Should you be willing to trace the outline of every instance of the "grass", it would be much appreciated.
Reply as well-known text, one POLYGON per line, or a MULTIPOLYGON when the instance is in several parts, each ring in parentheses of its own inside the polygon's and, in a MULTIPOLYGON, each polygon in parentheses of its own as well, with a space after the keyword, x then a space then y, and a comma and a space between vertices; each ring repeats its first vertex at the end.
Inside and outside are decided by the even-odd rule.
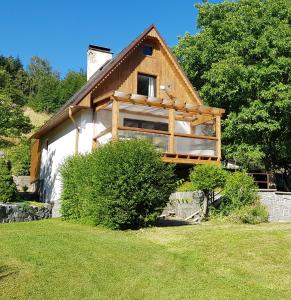
POLYGON ((33 126, 37 128, 41 127, 51 116, 50 114, 43 112, 36 112, 32 109, 29 107, 25 107, 24 111, 24 115, 28 117, 29 117, 30 120, 33 126))
POLYGON ((291 223, 253 225, 210 225, 155 228, 142 230, 121 232, 68 223, 57 220, 45 220, 27 223, 0 224, 0 299, 177 299, 291 299, 291 223))

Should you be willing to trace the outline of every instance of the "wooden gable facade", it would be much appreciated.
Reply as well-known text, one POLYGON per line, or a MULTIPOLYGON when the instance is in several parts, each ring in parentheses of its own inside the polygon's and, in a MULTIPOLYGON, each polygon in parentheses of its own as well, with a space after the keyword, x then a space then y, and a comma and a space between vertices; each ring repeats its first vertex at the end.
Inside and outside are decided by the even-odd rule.
MULTIPOLYGON (((221 159, 221 146, 220 119, 225 110, 204 106, 198 94, 191 84, 157 30, 153 24, 136 39, 116 57, 105 65, 92 76, 84 87, 65 104, 58 113, 49 120, 33 137, 37 140, 42 139, 52 131, 57 131, 60 124, 69 119, 73 119, 73 115, 85 109, 92 109, 93 121, 93 135, 88 137, 92 142, 92 148, 102 144, 102 139, 107 136, 106 141, 113 139, 121 139, 131 137, 142 137, 149 138, 162 149, 164 161, 180 164, 219 164, 221 159), (167 124, 167 130, 129 127, 125 126, 123 122, 125 114, 141 120, 151 118, 167 124), (144 95, 138 93, 138 77, 140 73, 155 78, 155 95, 144 95), (110 117, 110 122, 106 121, 101 127, 96 125, 102 111, 110 117), (144 52, 145 46, 152 50, 148 54, 144 52), (177 128, 178 127, 190 128, 184 131, 177 128), (201 129, 205 125, 207 130, 201 129)), ((31 176, 36 180, 39 167, 39 147, 33 146, 31 176)), ((76 126, 76 141, 79 141, 79 128, 76 126)), ((78 153, 78 145, 74 146, 78 153)))

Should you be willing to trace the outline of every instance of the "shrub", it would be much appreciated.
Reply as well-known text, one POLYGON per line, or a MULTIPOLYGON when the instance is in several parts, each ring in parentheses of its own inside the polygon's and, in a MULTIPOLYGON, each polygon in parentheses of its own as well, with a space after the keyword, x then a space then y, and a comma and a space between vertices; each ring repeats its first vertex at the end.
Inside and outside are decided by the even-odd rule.
POLYGON ((195 191, 195 189, 192 183, 193 182, 186 181, 184 182, 178 186, 177 191, 178 192, 188 192, 195 191))
POLYGON ((62 205, 62 214, 65 219, 74 219, 80 221, 89 221, 95 224, 101 224, 111 228, 118 229, 137 228, 152 224, 157 218, 166 204, 171 193, 175 188, 174 174, 173 167, 162 162, 160 154, 153 145, 144 140, 136 140, 135 139, 116 142, 111 142, 101 147, 92 153, 84 156, 73 157, 66 161, 61 171, 63 182, 62 205))
POLYGON ((17 192, 16 185, 13 180, 10 170, 6 162, 3 158, 0 158, 0 202, 11 202, 16 200, 17 192))
POLYGON ((255 201, 253 204, 243 206, 236 210, 231 214, 230 213, 229 219, 234 222, 239 223, 252 224, 256 224, 268 222, 268 212, 265 206, 262 205, 259 201, 255 201))
POLYGON ((12 167, 11 171, 13 175, 18 176, 29 175, 30 161, 30 149, 31 145, 29 141, 25 140, 24 139, 21 143, 15 146, 6 149, 5 154, 6 154, 6 158, 11 161, 12 167))
POLYGON ((209 213, 209 204, 214 201, 214 191, 217 189, 221 189, 224 187, 227 175, 227 171, 226 171, 219 166, 213 165, 200 165, 195 167, 190 174, 190 178, 194 189, 202 191, 204 196, 202 206, 203 206, 202 211, 202 219, 207 218, 209 213))
POLYGON ((232 211, 238 209, 243 206, 254 203, 257 197, 257 187, 254 181, 253 177, 249 176, 246 172, 235 172, 227 177, 226 183, 224 189, 224 194, 225 200, 220 209, 224 213, 222 214, 228 215, 232 211))

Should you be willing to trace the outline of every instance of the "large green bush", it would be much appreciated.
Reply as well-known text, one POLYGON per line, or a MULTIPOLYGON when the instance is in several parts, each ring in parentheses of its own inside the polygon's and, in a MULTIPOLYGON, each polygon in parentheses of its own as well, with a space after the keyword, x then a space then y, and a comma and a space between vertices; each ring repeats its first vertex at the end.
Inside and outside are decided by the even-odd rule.
POLYGON ((239 172, 237 171, 227 177, 226 183, 224 189, 224 194, 225 202, 221 205, 221 209, 224 214, 227 215, 232 211, 240 208, 240 207, 254 203, 257 197, 257 190, 258 188, 254 181, 253 177, 249 176, 246 172, 239 172))
POLYGON ((62 205, 62 214, 64 219, 74 219, 78 221, 89 221, 95 224, 101 224, 111 228, 118 229, 137 228, 151 224, 157 219, 162 209, 166 204, 172 191, 175 189, 175 184, 173 167, 162 162, 160 154, 153 145, 144 140, 137 140, 136 139, 109 143, 90 154, 83 156, 73 157, 67 160, 63 166, 61 171, 63 182, 62 205))
POLYGON ((16 200, 17 192, 16 185, 13 180, 10 170, 6 162, 3 158, 0 158, 0 202, 11 202, 16 200))

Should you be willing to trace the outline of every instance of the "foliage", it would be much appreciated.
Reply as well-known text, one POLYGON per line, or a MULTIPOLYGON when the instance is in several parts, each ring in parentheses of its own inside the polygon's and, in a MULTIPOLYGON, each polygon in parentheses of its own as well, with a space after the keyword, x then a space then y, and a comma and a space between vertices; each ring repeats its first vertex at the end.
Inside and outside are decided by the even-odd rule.
POLYGON ((227 172, 219 166, 213 165, 197 165, 190 174, 190 178, 194 189, 202 191, 204 196, 203 200, 202 218, 207 219, 209 211, 209 206, 214 200, 214 191, 217 189, 222 189, 225 184, 227 176, 227 172))
POLYGON ((17 194, 16 185, 13 180, 13 178, 11 174, 9 166, 3 158, 0 158, 0 202, 5 202, 3 203, 15 201, 16 199, 17 194))
POLYGON ((32 87, 29 99, 29 106, 33 108, 36 112, 43 112, 52 113, 57 111, 86 81, 86 77, 83 71, 77 72, 69 71, 66 76, 63 80, 61 80, 59 74, 53 71, 51 66, 49 62, 45 59, 35 56, 31 58, 31 62, 28 68, 32 87))
POLYGON ((18 176, 29 175, 30 161, 30 150, 31 144, 29 140, 22 140, 20 143, 12 147, 7 148, 5 152, 5 157, 9 160, 11 161, 11 167, 12 165, 11 171, 14 176, 18 176))
POLYGON ((31 125, 28 118, 24 116, 22 108, 18 105, 13 103, 9 96, 3 92, 0 91, 0 108, 1 106, 0 113, 0 145, 1 143, 1 137, 10 137, 19 136, 20 134, 29 132, 31 128, 31 125))
POLYGON ((264 154, 261 149, 260 146, 256 145, 251 145, 243 143, 239 144, 237 144, 229 145, 225 147, 225 155, 227 159, 233 159, 235 163, 235 164, 239 163, 240 169, 245 170, 251 169, 251 170, 263 168, 262 163, 263 157, 264 159, 264 154))
POLYGON ((268 222, 268 211, 265 206, 262 205, 259 201, 255 201, 253 204, 249 204, 241 207, 235 210, 230 214, 229 218, 232 222, 239 223, 253 224, 266 223, 268 222))
POLYGON ((23 68, 23 66, 19 58, 7 57, 0 55, 0 91, 4 91, 7 95, 12 101, 14 103, 20 105, 24 105, 27 101, 28 93, 29 95, 30 85, 29 77, 23 68))
POLYGON ((66 75, 66 77, 61 81, 59 86, 58 89, 58 94, 59 98, 63 105, 71 96, 75 94, 75 92, 79 90, 86 82, 86 75, 82 70, 78 72, 73 71, 69 71, 66 75))
POLYGON ((39 112, 45 112, 50 113, 54 112, 59 108, 61 104, 59 99, 58 90, 59 84, 59 80, 54 74, 50 74, 45 77, 40 78, 37 82, 37 89, 35 93, 35 94, 30 95, 28 105, 36 111, 39 112))
POLYGON ((210 105, 225 108, 227 114, 223 123, 223 149, 227 156, 241 162, 244 166, 262 161, 266 169, 273 169, 277 167, 288 168, 291 158, 291 126, 290 71, 291 62, 290 53, 291 30, 290 21, 290 8, 288 0, 242 0, 233 2, 227 1, 216 4, 206 2, 196 6, 198 10, 198 23, 199 33, 195 35, 187 34, 180 38, 178 44, 173 50, 193 84, 200 92, 203 99, 210 105), (247 150, 246 155, 242 156, 242 148, 247 150))
POLYGON ((149 225, 156 220, 168 200, 171 193, 175 188, 174 174, 172 166, 164 164, 161 159, 160 154, 151 143, 143 140, 133 140, 112 142, 103 146, 93 153, 88 155, 70 158, 64 165, 61 172, 63 180, 62 207, 62 214, 65 219, 88 220, 97 224, 101 224, 111 228, 119 229, 136 228, 149 225))
POLYGON ((220 210, 223 214, 227 215, 231 212, 244 206, 249 205, 254 203, 257 197, 257 187, 254 181, 253 177, 249 176, 246 172, 235 172, 229 176, 228 175, 224 188, 223 193, 225 200, 221 205, 220 210))
POLYGON ((195 187, 194 189, 192 182, 188 181, 186 181, 182 183, 177 187, 177 192, 184 192, 195 191, 195 187))

